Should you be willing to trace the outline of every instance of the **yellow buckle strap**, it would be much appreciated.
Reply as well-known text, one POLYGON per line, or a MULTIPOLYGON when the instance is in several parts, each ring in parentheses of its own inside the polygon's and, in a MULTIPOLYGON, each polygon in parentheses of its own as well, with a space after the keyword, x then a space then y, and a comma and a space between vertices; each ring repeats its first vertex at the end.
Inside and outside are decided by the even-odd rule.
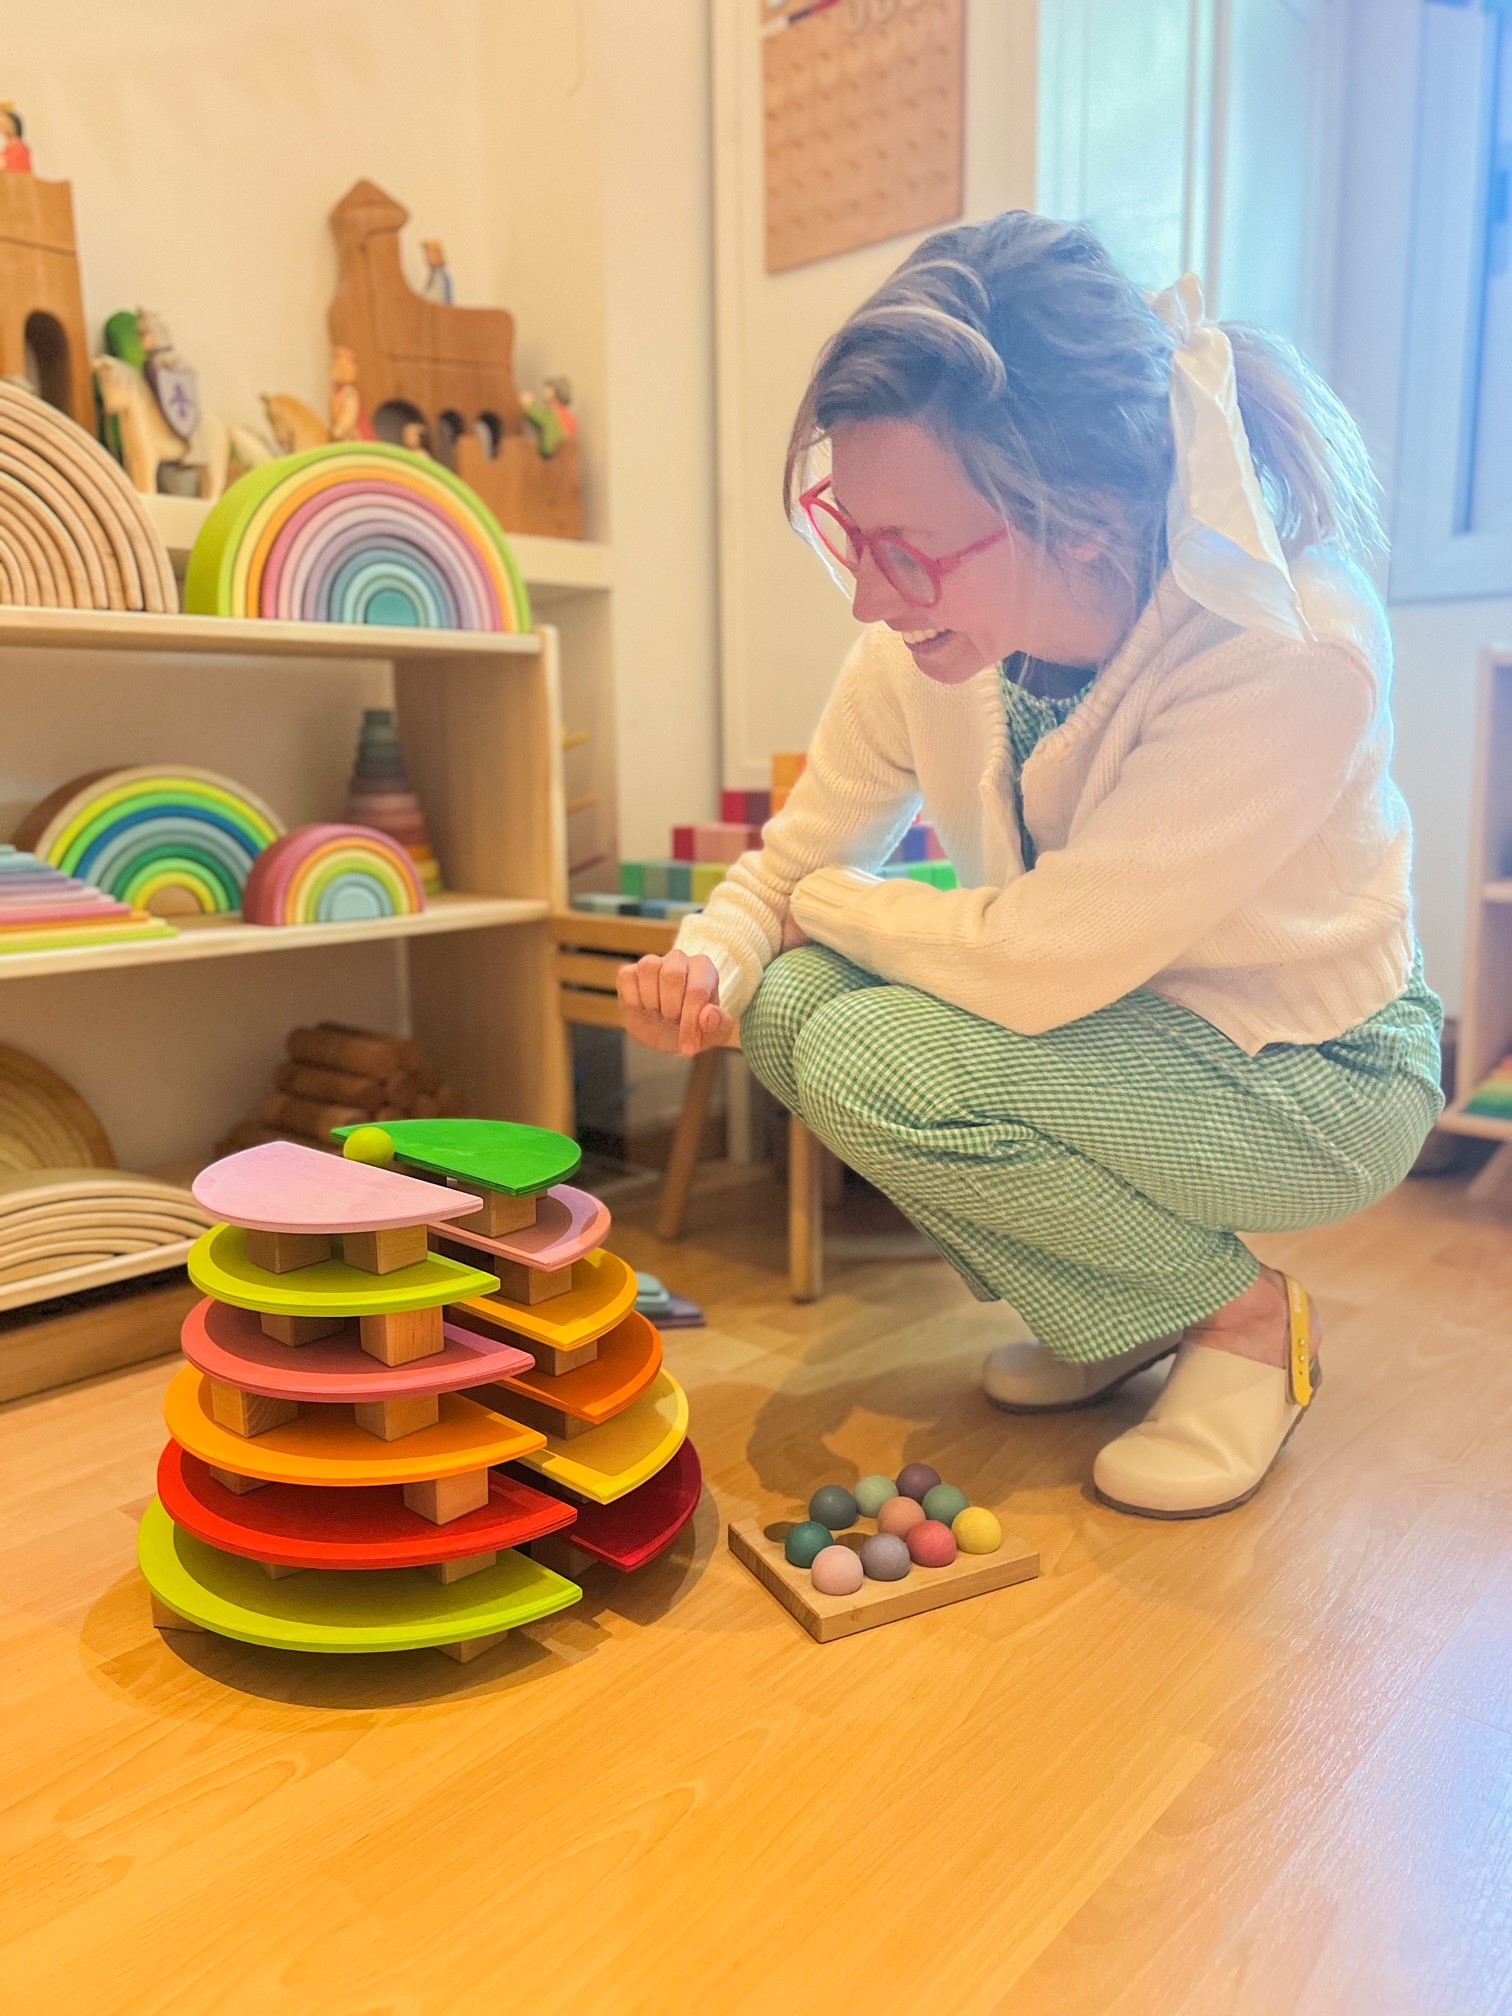
POLYGON ((1286 1276, 1290 1322, 1289 1383, 1292 1400, 1303 1408, 1309 1405, 1313 1396, 1311 1300, 1307 1292, 1298 1282, 1286 1276))

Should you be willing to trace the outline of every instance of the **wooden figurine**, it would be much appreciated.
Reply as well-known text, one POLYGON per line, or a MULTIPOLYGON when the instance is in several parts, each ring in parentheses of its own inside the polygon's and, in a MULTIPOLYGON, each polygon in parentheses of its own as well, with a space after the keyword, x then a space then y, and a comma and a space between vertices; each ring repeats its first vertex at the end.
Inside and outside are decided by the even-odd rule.
POLYGON ((3 151, 0 155, 0 172, 33 174, 33 161, 31 151, 24 138, 23 119, 14 104, 8 101, 0 104, 0 140, 3 144, 3 151))
POLYGON ((291 395, 263 394, 262 398, 269 425, 281 454, 290 455, 328 444, 331 438, 329 426, 306 403, 291 395))
POLYGON ((378 437, 364 407, 357 381, 357 362, 355 354, 349 346, 338 344, 332 350, 330 373, 330 413, 329 438, 333 441, 372 441, 378 437))
MULTIPOLYGON (((75 236, 70 185, 19 171, 0 174, 0 377, 33 383, 40 397, 94 436, 95 410, 75 236)), ((20 125, 13 111, 0 120, 0 131, 20 125)), ((25 146, 16 130, 5 147, 25 146)))
POLYGON ((143 495, 159 491, 165 470, 185 471, 202 501, 215 501, 226 489, 234 461, 239 474, 272 460, 272 448, 254 432, 202 410, 197 373, 178 356, 162 317, 141 309, 112 316, 106 324, 107 353, 93 360, 104 415, 133 488, 143 495))
POLYGON ((454 288, 443 244, 438 239, 422 240, 422 251, 427 265, 427 275, 423 291, 425 298, 437 301, 448 307, 454 304, 454 288))

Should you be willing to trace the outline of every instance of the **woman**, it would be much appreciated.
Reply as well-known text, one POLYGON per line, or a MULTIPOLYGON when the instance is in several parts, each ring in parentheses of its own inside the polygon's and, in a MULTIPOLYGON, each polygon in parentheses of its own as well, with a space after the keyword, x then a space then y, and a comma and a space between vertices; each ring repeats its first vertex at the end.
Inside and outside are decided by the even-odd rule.
POLYGON ((1147 1418, 1100 1451, 1093 1480, 1104 1500, 1128 1512, 1183 1518, 1230 1509, 1257 1490, 1316 1390, 1319 1329, 1305 1289, 1260 1263, 1238 1234, 1321 1225, 1362 1209, 1401 1181, 1438 1113, 1440 1003, 1423 982, 1411 921, 1409 817, 1390 776, 1390 635, 1360 564, 1380 541, 1372 475, 1354 423, 1292 350, 1249 329, 1208 324, 1192 278, 1150 304, 1086 231, 1017 212, 930 238, 825 347, 800 408, 787 458, 789 508, 813 450, 828 447, 831 470, 798 497, 806 525, 849 584, 865 631, 847 660, 792 798, 665 957, 623 969, 619 989, 633 1035, 685 1055, 727 1039, 738 1019, 750 1065, 777 1096, 928 1233, 979 1298, 1010 1301, 1038 1338, 990 1354, 987 1394, 1023 1413, 1088 1404, 1160 1357, 1176 1361, 1147 1418), (874 876, 922 803, 960 874, 954 892, 874 876))

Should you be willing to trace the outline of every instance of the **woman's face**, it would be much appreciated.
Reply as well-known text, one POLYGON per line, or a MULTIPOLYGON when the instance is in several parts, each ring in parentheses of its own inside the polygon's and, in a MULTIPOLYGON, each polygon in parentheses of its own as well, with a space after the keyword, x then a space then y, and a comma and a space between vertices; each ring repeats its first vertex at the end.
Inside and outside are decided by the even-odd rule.
MULTIPOLYGON (((863 623, 883 622, 903 637, 920 672, 941 683, 957 684, 1018 651, 1052 662, 1097 665, 1111 655, 1128 626, 1124 613, 1110 610, 1105 586, 1092 569, 1093 553, 1074 559, 1051 555, 1009 526, 1003 539, 968 558, 943 578, 939 601, 923 609, 906 600, 864 552, 855 579, 853 614, 863 623)), ((1001 530, 1001 520, 967 477, 956 457, 926 428, 912 421, 877 420, 836 427, 832 437, 831 495, 847 517, 865 534, 895 533, 930 558, 947 558, 1001 530)))

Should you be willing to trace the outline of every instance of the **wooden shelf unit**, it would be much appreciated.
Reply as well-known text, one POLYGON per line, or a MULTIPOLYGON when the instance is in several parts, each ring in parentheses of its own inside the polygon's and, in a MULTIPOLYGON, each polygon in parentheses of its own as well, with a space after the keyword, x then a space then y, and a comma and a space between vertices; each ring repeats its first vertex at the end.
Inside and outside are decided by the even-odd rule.
POLYGON ((1448 1131, 1512 1143, 1512 1120, 1467 1113, 1465 1107, 1498 1063, 1512 1048, 1512 648, 1492 648, 1481 655, 1470 859, 1470 880, 1465 972, 1454 1100, 1439 1124, 1448 1131))
MULTIPOLYGON (((245 696, 246 684, 216 685, 230 660, 295 660, 300 682, 360 660, 390 675, 398 729, 439 857, 454 890, 420 915, 355 925, 278 928, 207 922, 169 940, 0 956, 0 982, 68 981, 70 976, 277 952, 320 953, 374 939, 393 939, 402 962, 412 1028, 472 1113, 565 1128, 571 1117, 569 1057, 556 1005, 553 957, 546 919, 566 901, 558 638, 552 627, 521 636, 354 626, 0 608, 0 655, 53 650, 108 662, 110 676, 147 684, 170 657, 177 677, 203 678, 204 706, 223 707, 228 690, 245 696)), ((206 1154, 231 1115, 206 1112, 201 1147, 206 1154)), ((227 1015, 226 1044, 238 1040, 235 1011, 227 1015)), ((24 720, 7 729, 24 737, 24 720)))

